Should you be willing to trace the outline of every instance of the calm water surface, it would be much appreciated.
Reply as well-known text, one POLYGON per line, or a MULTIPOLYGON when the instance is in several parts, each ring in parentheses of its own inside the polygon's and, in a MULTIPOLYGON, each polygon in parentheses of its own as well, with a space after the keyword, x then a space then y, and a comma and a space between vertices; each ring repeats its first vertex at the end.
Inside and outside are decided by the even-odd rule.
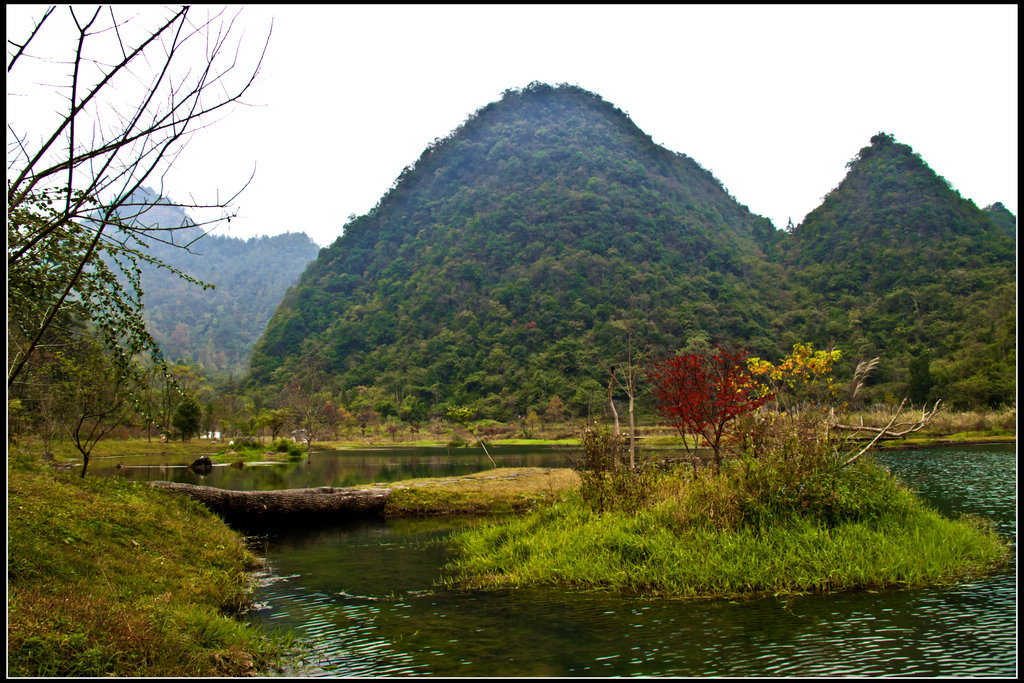
MULTIPOLYGON (((266 626, 291 629, 310 646, 307 655, 285 674, 312 676, 891 676, 1016 676, 1016 564, 989 577, 950 587, 737 601, 651 600, 555 590, 435 591, 433 585, 448 557, 442 539, 454 529, 470 521, 395 521, 367 521, 331 527, 277 529, 253 541, 268 563, 261 575, 253 618, 266 626)), ((887 452, 875 458, 945 513, 977 513, 994 520, 1000 533, 1016 541, 1016 455, 1014 445, 887 452)), ((442 448, 313 455, 313 463, 238 470, 218 468, 204 479, 183 471, 181 480, 239 489, 352 484, 417 476, 464 474, 491 466, 482 452, 450 455, 442 448)), ((512 448, 492 451, 501 466, 562 466, 560 449, 522 451, 512 448)))
MULTIPOLYGON (((216 465, 209 474, 199 474, 187 468, 190 458, 182 456, 157 455, 97 458, 90 463, 90 473, 121 476, 140 481, 169 481, 202 485, 234 490, 263 490, 325 486, 344 487, 377 482, 382 483, 422 477, 458 476, 489 469, 492 465, 480 448, 404 448, 349 449, 315 452, 310 459, 292 462, 251 464, 239 469, 226 465, 216 465)), ((565 447, 532 447, 490 446, 488 451, 499 467, 566 467, 565 447)))

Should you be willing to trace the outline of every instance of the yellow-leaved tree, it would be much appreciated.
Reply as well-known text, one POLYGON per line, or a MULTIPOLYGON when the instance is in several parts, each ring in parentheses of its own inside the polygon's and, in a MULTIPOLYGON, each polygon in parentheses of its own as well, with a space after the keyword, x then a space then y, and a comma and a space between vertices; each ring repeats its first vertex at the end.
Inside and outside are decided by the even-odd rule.
POLYGON ((765 393, 774 393, 776 408, 789 410, 828 403, 835 395, 837 390, 831 375, 835 362, 841 359, 841 352, 837 349, 820 350, 815 351, 811 343, 796 343, 791 354, 781 359, 777 364, 755 357, 748 359, 748 370, 753 377, 760 381, 765 393))

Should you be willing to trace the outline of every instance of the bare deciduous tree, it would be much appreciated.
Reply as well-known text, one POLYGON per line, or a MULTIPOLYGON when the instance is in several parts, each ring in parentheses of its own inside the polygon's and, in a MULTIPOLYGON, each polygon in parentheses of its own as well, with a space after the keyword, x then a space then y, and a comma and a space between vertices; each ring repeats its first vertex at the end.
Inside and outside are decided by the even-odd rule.
POLYGON ((613 321, 614 326, 624 331, 626 336, 626 351, 624 360, 620 364, 605 367, 609 373, 608 398, 610 407, 614 417, 616 434, 620 434, 619 417, 614 404, 613 390, 617 383, 621 385, 628 398, 629 446, 630 469, 636 469, 636 439, 635 400, 640 390, 641 366, 647 354, 646 347, 636 350, 634 336, 640 323, 636 315, 636 301, 634 297, 630 318, 613 321))
MULTIPOLYGON (((145 213, 158 201, 165 204, 162 181, 195 132, 209 125, 241 101, 259 72, 270 36, 251 69, 243 66, 237 13, 184 8, 148 11, 123 20, 114 14, 123 8, 66 8, 67 14, 50 7, 22 42, 9 39, 8 102, 48 96, 57 90, 64 102, 53 124, 41 132, 27 129, 38 122, 20 119, 16 103, 9 112, 8 143, 8 272, 14 274, 9 287, 8 388, 14 382, 60 313, 76 308, 76 317, 90 320, 108 348, 122 348, 121 358, 157 348, 142 322, 138 269, 139 260, 159 263, 145 251, 154 240, 187 249, 198 236, 192 225, 158 226, 145 213), (36 55, 35 48, 47 37, 69 27, 68 55, 36 55), (128 291, 111 273, 109 263, 122 270, 134 292, 128 291), (138 199, 145 184, 156 188, 157 199, 138 199), (56 75, 40 75, 39 66, 57 68, 56 75), (66 27, 59 25, 62 16, 71 23, 66 27)), ((175 204, 185 209, 213 210, 217 217, 198 223, 206 229, 233 216, 230 211, 237 192, 226 198, 175 204)))

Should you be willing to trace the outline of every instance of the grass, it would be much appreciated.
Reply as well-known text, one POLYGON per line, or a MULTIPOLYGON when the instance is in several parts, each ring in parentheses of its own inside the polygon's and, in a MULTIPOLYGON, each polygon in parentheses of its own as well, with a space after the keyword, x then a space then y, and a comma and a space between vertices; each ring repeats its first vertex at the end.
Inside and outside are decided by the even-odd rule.
POLYGON ((246 572, 256 566, 256 558, 245 548, 241 537, 203 507, 186 498, 117 478, 81 478, 36 467, 17 451, 9 456, 8 485, 8 675, 19 676, 250 676, 269 669, 287 646, 285 640, 273 639, 238 618, 249 605, 249 582, 246 572))
POLYGON ((1015 432, 1009 432, 999 429, 992 429, 983 431, 966 431, 940 436, 907 436, 900 439, 878 441, 877 447, 884 449, 899 449, 962 444, 1009 443, 1015 442, 1015 432))
MULTIPOLYGON (((953 438, 955 434, 976 434, 980 437, 993 436, 1013 437, 1016 432, 1016 408, 1005 408, 1000 410, 950 412, 943 409, 939 411, 921 431, 912 433, 906 440, 921 439, 953 438)), ((883 405, 867 410, 849 412, 839 417, 841 423, 852 425, 861 423, 873 427, 884 427, 893 416, 897 406, 883 405)), ((905 409, 900 416, 900 422, 911 422, 920 417, 920 413, 905 409)))
POLYGON ((581 486, 519 517, 501 523, 480 525, 450 537, 456 554, 444 583, 479 588, 541 585, 696 598, 772 595, 936 584, 982 573, 1008 562, 1011 548, 981 519, 966 517, 948 520, 865 456, 846 468, 835 454, 826 426, 816 418, 806 415, 756 418, 747 423, 740 456, 727 460, 719 474, 714 467, 646 473, 642 478, 620 467, 601 467, 602 460, 623 462, 625 442, 607 437, 587 441, 581 486))
POLYGON ((447 583, 481 588, 547 585, 578 589, 604 589, 646 595, 664 595, 688 598, 732 597, 913 586, 947 581, 983 571, 1007 560, 1008 550, 999 538, 975 519, 945 519, 904 490, 902 510, 881 516, 829 526, 820 520, 798 515, 766 525, 716 526, 706 514, 698 520, 677 501, 665 501, 632 515, 617 511, 596 512, 573 493, 567 499, 506 522, 469 529, 451 538, 460 558, 450 567, 447 583))
MULTIPOLYGON (((161 442, 157 439, 134 438, 106 439, 99 442, 92 452, 92 457, 109 457, 143 455, 179 455, 185 458, 194 459, 204 454, 212 456, 217 449, 218 444, 205 439, 193 439, 186 442, 178 441, 161 442)), ((81 462, 82 456, 69 441, 57 441, 50 443, 49 448, 56 460, 81 462)), ((28 440, 18 444, 22 451, 40 454, 45 450, 41 442, 37 440, 28 440)))
POLYGON ((395 489, 387 501, 384 514, 389 518, 446 515, 471 515, 521 513, 562 497, 579 484, 579 477, 570 469, 520 468, 499 468, 460 477, 418 479, 368 485, 363 487, 387 486, 395 489))

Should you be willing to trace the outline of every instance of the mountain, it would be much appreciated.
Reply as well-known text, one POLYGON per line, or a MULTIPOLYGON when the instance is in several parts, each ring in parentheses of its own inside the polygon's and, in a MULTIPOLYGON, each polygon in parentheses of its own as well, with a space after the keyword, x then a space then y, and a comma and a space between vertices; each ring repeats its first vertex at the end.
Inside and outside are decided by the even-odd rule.
POLYGON ((1007 235, 1016 240, 1016 217, 1001 202, 997 202, 989 206, 985 207, 984 211, 991 221, 1003 229, 1007 235))
MULTIPOLYGON (((177 245, 189 245, 187 249, 154 241, 148 245, 148 252, 165 263, 215 287, 208 290, 186 281, 167 270, 142 264, 142 279, 144 314, 148 329, 167 358, 188 363, 212 375, 239 374, 246 372, 252 348, 288 287, 295 283, 305 266, 316 257, 319 247, 303 232, 241 239, 217 235, 204 235, 200 227, 193 227, 173 233, 177 245)), ((141 224, 165 227, 195 226, 182 208, 156 196, 150 189, 140 188, 137 201, 150 205, 137 219, 141 224)))
POLYGON ((794 288, 793 310, 787 315, 787 328, 806 338, 837 340, 854 362, 878 356, 883 359, 873 381, 899 386, 909 384, 913 358, 930 359, 931 399, 946 395, 963 404, 999 405, 1015 397, 1015 218, 1001 206, 983 212, 957 192, 908 146, 881 132, 850 161, 847 176, 781 245, 782 258, 794 288))
POLYGON ((857 360, 881 356, 884 363, 871 379, 870 399, 906 394, 913 378, 917 402, 930 395, 957 396, 953 403, 996 404, 1012 399, 1015 333, 1015 240, 997 220, 962 198, 906 146, 881 133, 850 162, 847 177, 802 224, 786 234, 739 203, 695 160, 657 145, 619 109, 583 88, 534 83, 480 109, 447 137, 435 141, 366 215, 353 219, 289 289, 253 351, 248 386, 275 391, 312 359, 326 369, 334 396, 373 395, 379 413, 421 418, 448 405, 469 404, 486 416, 504 420, 555 404, 584 417, 606 401, 608 366, 624 362, 628 336, 654 356, 708 341, 740 345, 754 355, 777 359, 798 342, 835 343, 846 359, 837 374, 849 378, 857 360))
POLYGON ((252 356, 253 384, 281 384, 307 341, 321 353, 339 386, 382 386, 395 404, 478 401, 493 415, 507 417, 557 397, 580 408, 607 382, 601 363, 615 363, 627 339, 616 323, 633 313, 653 322, 645 338, 651 345, 673 349, 691 337, 736 338, 761 353, 776 353, 767 304, 772 293, 759 290, 769 265, 762 250, 774 240, 775 227, 736 202, 710 173, 688 157, 659 147, 614 106, 579 87, 532 84, 480 109, 452 134, 429 147, 370 212, 350 222, 339 239, 320 253, 275 313, 252 356))

